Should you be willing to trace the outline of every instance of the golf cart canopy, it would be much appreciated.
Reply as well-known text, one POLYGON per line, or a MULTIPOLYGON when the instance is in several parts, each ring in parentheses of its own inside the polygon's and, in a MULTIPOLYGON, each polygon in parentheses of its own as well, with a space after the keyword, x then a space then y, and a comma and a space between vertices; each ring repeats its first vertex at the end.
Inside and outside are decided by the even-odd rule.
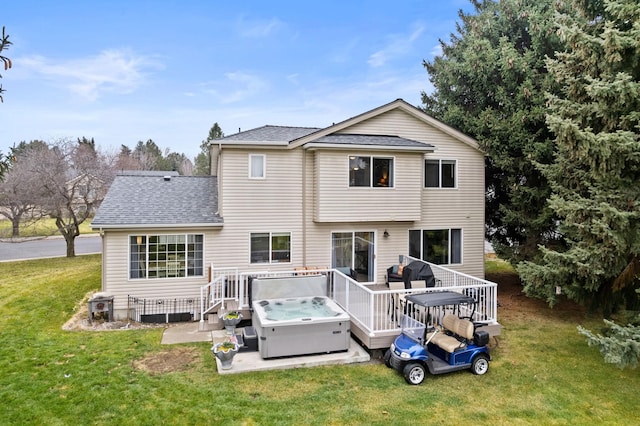
POLYGON ((407 295, 405 299, 416 305, 427 307, 454 305, 466 304, 469 305, 476 305, 476 300, 469 296, 459 293, 451 291, 444 291, 440 292, 433 292, 407 295))

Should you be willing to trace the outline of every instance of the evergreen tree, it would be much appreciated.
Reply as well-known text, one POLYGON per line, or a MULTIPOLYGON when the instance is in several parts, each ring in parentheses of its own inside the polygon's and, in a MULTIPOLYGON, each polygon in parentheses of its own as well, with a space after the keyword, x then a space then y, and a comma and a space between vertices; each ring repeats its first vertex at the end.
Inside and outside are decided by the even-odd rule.
MULTIPOLYGON (((3 50, 7 50, 12 43, 9 39, 9 35, 5 34, 5 26, 2 29, 2 35, 0 39, 0 54, 3 50)), ((12 67, 12 63, 11 59, 3 55, 0 55, 0 62, 2 62, 5 71, 12 67)), ((0 84, 0 102, 3 102, 2 93, 5 91, 0 84)), ((2 175, 2 171, 0 168, 0 178, 2 175)), ((0 160, 2 159, 0 155, 0 160)), ((2 77, 0 74, 0 78, 2 77)))
POLYGON ((434 88, 433 94, 422 94, 425 112, 475 138, 487 155, 486 166, 486 218, 487 236, 500 256, 515 263, 536 258, 539 244, 552 245, 559 244, 555 217, 546 205, 550 190, 545 178, 535 166, 535 161, 546 163, 552 162, 553 139, 545 122, 546 100, 543 93, 554 90, 554 79, 547 74, 545 58, 554 56, 556 50, 562 50, 563 43, 554 33, 552 25, 555 0, 504 0, 500 1, 472 0, 475 10, 474 14, 459 13, 461 24, 457 24, 457 34, 452 34, 450 42, 440 41, 442 54, 430 62, 424 62, 434 88))
POLYGON ((527 293, 547 299, 552 305, 557 301, 556 288, 573 300, 592 303, 592 308, 602 308, 607 316, 623 302, 629 307, 637 303, 640 267, 640 9, 637 0, 575 0, 573 14, 557 14, 558 32, 567 43, 567 50, 548 62, 549 71, 562 87, 561 94, 550 96, 547 121, 554 134, 557 153, 553 164, 539 167, 550 183, 553 191, 549 205, 560 219, 560 231, 569 246, 563 250, 547 247, 543 249, 543 259, 538 262, 523 262, 518 268, 527 293))
POLYGON ((604 334, 595 334, 581 326, 578 327, 579 332, 587 337, 588 346, 596 346, 600 351, 604 358, 605 362, 614 364, 621 368, 629 367, 633 368, 637 367, 640 356, 640 315, 635 320, 635 324, 629 324, 626 326, 621 326, 611 321, 605 319, 604 321, 608 328, 604 334))
POLYGON ((211 174, 211 155, 209 150, 211 141, 224 137, 224 135, 217 121, 211 128, 208 136, 206 140, 203 140, 200 146, 201 152, 195 157, 195 167, 194 174, 200 176, 207 176, 211 174))
POLYGON ((7 155, 6 157, 0 150, 0 183, 3 179, 4 175, 8 170, 11 164, 10 159, 7 155))
POLYGON ((80 147, 85 147, 95 152, 96 150, 95 142, 93 138, 89 139, 83 136, 82 138, 77 138, 77 142, 80 147))
POLYGON ((162 151, 152 139, 150 139, 145 142, 139 141, 132 153, 132 157, 138 161, 141 170, 171 170, 171 166, 169 162, 165 161, 162 151))

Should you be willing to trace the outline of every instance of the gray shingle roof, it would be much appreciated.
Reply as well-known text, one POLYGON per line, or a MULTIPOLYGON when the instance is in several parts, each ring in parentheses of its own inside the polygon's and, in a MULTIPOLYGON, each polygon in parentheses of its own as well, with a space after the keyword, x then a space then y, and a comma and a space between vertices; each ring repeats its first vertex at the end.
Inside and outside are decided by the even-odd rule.
POLYGON ((99 208, 91 225, 94 228, 112 228, 138 226, 197 225, 202 226, 223 224, 223 220, 217 213, 218 209, 217 188, 217 178, 210 176, 172 176, 167 180, 162 176, 136 175, 118 175, 114 180, 106 197, 99 208))
POLYGON ((318 128, 302 127, 292 127, 267 125, 261 127, 238 133, 219 139, 222 142, 244 141, 267 142, 289 142, 322 129, 318 128))
MULTIPOLYGON (((262 127, 257 128, 224 137, 219 141, 226 143, 235 141, 242 142, 277 142, 288 143, 300 138, 321 130, 320 128, 276 126, 267 125, 262 127)), ((350 134, 331 134, 319 138, 308 143, 319 143, 351 145, 414 148, 432 148, 435 146, 413 140, 391 135, 372 135, 350 134)))
POLYGON ((333 144, 356 145, 377 146, 394 147, 416 147, 420 148, 429 147, 434 147, 433 145, 424 143, 417 141, 396 136, 386 135, 372 135, 350 134, 333 134, 321 137, 313 141, 312 143, 322 143, 333 144))
POLYGON ((117 175, 145 176, 179 176, 179 173, 176 171, 167 171, 145 170, 125 170, 117 173, 117 175))

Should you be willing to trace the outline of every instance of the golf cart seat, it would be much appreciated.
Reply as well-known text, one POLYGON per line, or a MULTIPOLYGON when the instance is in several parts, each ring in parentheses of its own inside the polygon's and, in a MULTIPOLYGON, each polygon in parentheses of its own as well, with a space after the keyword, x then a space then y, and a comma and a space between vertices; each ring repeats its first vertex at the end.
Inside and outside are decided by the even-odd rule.
POLYGON ((452 353, 457 350, 465 348, 467 344, 467 341, 471 341, 474 336, 474 326, 472 322, 468 320, 459 318, 455 315, 447 313, 442 320, 442 330, 427 334, 427 338, 431 340, 429 341, 438 346, 447 352, 452 353))

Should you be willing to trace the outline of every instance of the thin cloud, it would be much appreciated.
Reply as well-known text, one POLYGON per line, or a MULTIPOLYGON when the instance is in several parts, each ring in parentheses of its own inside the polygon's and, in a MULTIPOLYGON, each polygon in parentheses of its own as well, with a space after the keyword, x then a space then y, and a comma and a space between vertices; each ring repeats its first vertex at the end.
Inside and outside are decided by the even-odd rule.
POLYGON ((441 56, 443 55, 443 50, 441 44, 436 44, 438 45, 434 46, 430 52, 430 54, 432 57, 441 56))
POLYGON ((359 47, 360 42, 359 38, 355 38, 346 43, 339 44, 333 48, 336 49, 329 55, 329 60, 335 63, 346 63, 350 61, 354 58, 355 53, 359 47))
POLYGON ((145 83, 150 70, 162 68, 162 66, 157 60, 147 56, 137 55, 127 50, 110 49, 105 50, 94 56, 63 61, 53 59, 38 55, 21 58, 20 62, 22 66, 33 73, 61 86, 87 100, 94 101, 106 93, 114 93, 123 94, 132 92, 145 83))
POLYGON ((272 18, 269 20, 248 21, 241 17, 237 22, 238 32, 241 36, 249 38, 261 38, 266 37, 274 33, 283 26, 283 22, 276 18, 272 18))
POLYGON ((267 82, 258 75, 242 71, 237 71, 224 74, 225 79, 223 82, 205 83, 204 86, 214 86, 211 88, 207 88, 204 92, 215 96, 220 103, 225 104, 230 104, 246 100, 264 91, 268 86, 267 82))
POLYGON ((413 42, 417 40, 424 31, 424 25, 418 25, 409 35, 391 35, 389 43, 384 48, 373 53, 367 61, 370 66, 374 68, 380 67, 386 64, 390 59, 401 56, 409 52, 413 44, 413 42))
POLYGON ((416 71, 402 70, 397 73, 381 73, 377 75, 372 75, 358 81, 340 82, 330 80, 319 82, 298 92, 298 98, 305 101, 305 106, 313 104, 315 109, 325 109, 332 112, 333 116, 332 120, 336 121, 350 117, 352 113, 359 113, 399 98, 402 98, 411 104, 418 104, 420 100, 420 94, 427 83, 427 75, 418 69, 416 71), (340 112, 349 108, 349 112, 340 112))

